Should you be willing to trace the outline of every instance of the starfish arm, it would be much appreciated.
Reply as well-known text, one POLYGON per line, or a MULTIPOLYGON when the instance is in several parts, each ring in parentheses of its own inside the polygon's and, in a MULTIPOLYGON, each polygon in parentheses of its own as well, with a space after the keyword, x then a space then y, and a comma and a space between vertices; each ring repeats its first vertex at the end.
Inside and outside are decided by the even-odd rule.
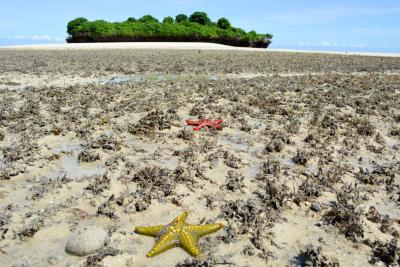
POLYGON ((182 231, 179 236, 179 246, 181 247, 191 255, 195 257, 199 257, 202 253, 200 249, 198 248, 197 244, 198 238, 187 231, 182 231))
POLYGON ((177 244, 175 240, 172 240, 172 241, 165 243, 159 244, 156 248, 156 244, 146 255, 148 257, 152 257, 157 255, 169 249, 173 248, 177 246, 177 244))
POLYGON ((168 231, 159 237, 152 249, 148 252, 146 256, 148 257, 152 257, 161 253, 169 249, 178 246, 176 238, 177 234, 173 231, 168 231))
POLYGON ((194 127, 193 130, 197 131, 202 130, 200 129, 208 125, 207 122, 203 122, 199 124, 197 125, 199 126, 194 127))
POLYGON ((164 226, 162 225, 158 225, 160 226, 141 227, 135 227, 135 233, 139 234, 153 237, 157 237, 162 230, 164 226))
POLYGON ((198 125, 202 123, 203 121, 204 120, 194 121, 189 119, 187 120, 186 121, 187 125, 198 125))
POLYGON ((197 236, 200 237, 213 233, 217 231, 223 227, 223 224, 217 223, 219 224, 215 224, 197 225, 188 225, 188 231, 197 236))
POLYGON ((213 122, 211 122, 213 127, 215 127, 217 129, 222 129, 222 126, 218 125, 224 121, 222 120, 217 120, 213 122))

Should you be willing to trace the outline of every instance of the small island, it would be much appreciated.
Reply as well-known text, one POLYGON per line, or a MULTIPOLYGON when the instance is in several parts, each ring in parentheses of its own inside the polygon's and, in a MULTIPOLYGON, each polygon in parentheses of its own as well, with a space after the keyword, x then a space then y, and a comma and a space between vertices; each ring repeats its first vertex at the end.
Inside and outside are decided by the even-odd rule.
POLYGON ((195 12, 191 15, 179 14, 174 18, 169 16, 164 18, 162 22, 150 15, 145 15, 138 19, 131 17, 123 22, 108 22, 104 20, 100 20, 90 21, 85 18, 80 17, 70 21, 67 27, 67 32, 69 36, 66 41, 70 43, 107 42, 208 42, 243 47, 267 48, 271 42, 272 34, 259 34, 254 31, 247 32, 240 28, 233 27, 227 18, 220 18, 217 22, 213 22, 205 12, 195 12))

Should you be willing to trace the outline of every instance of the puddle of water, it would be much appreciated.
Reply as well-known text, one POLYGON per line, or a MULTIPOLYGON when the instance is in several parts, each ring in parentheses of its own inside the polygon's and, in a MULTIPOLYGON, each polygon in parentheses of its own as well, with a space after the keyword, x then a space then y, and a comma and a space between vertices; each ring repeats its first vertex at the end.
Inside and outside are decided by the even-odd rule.
POLYGON ((231 147, 236 150, 241 151, 246 151, 250 148, 249 147, 247 144, 239 143, 227 138, 226 138, 223 137, 218 140, 218 143, 223 145, 227 145, 231 147))
POLYGON ((252 128, 256 129, 260 129, 265 128, 266 125, 264 125, 266 124, 261 122, 257 122, 253 124, 252 127, 252 128))
POLYGON ((113 77, 113 79, 112 77, 108 83, 114 84, 117 83, 121 83, 128 82, 130 79, 127 77, 113 77))
POLYGON ((159 147, 159 145, 154 143, 144 143, 136 137, 133 135, 128 133, 126 136, 126 142, 128 145, 132 145, 136 146, 137 145, 148 153, 151 154, 155 153, 159 147))
POLYGON ((155 81, 161 81, 176 80, 180 77, 182 77, 182 74, 181 76, 169 74, 168 75, 160 74, 150 74, 148 75, 144 75, 143 78, 144 80, 155 81))
POLYGON ((260 165, 258 164, 254 164, 253 166, 252 164, 249 170, 249 175, 252 177, 256 177, 260 172, 260 165))
POLYGON ((70 143, 66 142, 64 143, 60 143, 52 147, 51 149, 54 154, 67 153, 79 152, 82 148, 81 145, 74 143, 70 143))
POLYGON ((146 80, 145 79, 145 75, 133 75, 129 76, 120 76, 112 77, 112 78, 108 80, 103 80, 105 79, 98 80, 98 83, 103 84, 116 84, 125 83, 131 81, 137 82, 146 80))
POLYGON ((164 167, 171 170, 175 170, 178 164, 177 161, 176 161, 172 159, 164 159, 160 161, 160 164, 164 167))
POLYGON ((280 160, 280 164, 285 166, 289 166, 292 167, 297 165, 293 162, 292 158, 281 158, 280 160))
POLYGON ((65 174, 67 178, 80 179, 85 177, 104 174, 105 168, 97 164, 93 163, 80 163, 77 158, 69 156, 63 155, 60 159, 58 163, 58 168, 49 176, 53 177, 57 177, 65 174))
POLYGON ((168 80, 166 79, 168 78, 164 75, 159 75, 157 79, 157 80, 162 81, 168 80))
MULTIPOLYGON (((151 74, 138 74, 127 76, 117 76, 110 79, 104 80, 98 80, 98 83, 103 84, 114 84, 125 83, 131 81, 137 82, 142 81, 155 81, 178 80, 188 78, 192 80, 201 80, 218 81, 224 79, 251 79, 259 77, 270 77, 274 74, 254 73, 242 73, 240 74, 236 74, 218 75, 214 74, 210 75, 205 74, 191 75, 177 75, 151 74)), ((323 73, 310 73, 279 73, 279 76, 286 77, 298 76, 313 75, 326 75, 323 73)))
POLYGON ((4 155, 1 154, 0 157, 0 169, 5 167, 4 159, 4 155))
POLYGON ((98 83, 103 84, 117 84, 124 83, 132 81, 134 82, 147 81, 168 81, 177 80, 186 78, 197 79, 204 79, 212 81, 217 81, 222 79, 222 76, 218 75, 195 75, 191 76, 185 75, 179 75, 167 74, 169 75, 161 74, 135 74, 137 75, 123 76, 117 76, 113 77, 110 79, 102 79, 97 81, 98 83))
POLYGON ((309 173, 317 173, 318 171, 318 165, 316 164, 307 164, 306 167, 306 171, 309 173))
POLYGON ((130 145, 134 145, 135 143, 135 136, 129 133, 126 133, 126 135, 125 140, 126 144, 130 145))
POLYGON ((208 80, 212 81, 216 81, 221 80, 221 77, 216 75, 211 75, 213 76, 209 76, 208 79, 208 80))

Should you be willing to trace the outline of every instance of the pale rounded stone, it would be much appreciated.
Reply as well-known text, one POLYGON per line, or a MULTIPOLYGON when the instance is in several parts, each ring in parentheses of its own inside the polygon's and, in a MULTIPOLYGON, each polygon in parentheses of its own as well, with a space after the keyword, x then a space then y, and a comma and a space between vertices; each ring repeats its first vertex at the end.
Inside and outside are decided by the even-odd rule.
POLYGON ((105 246, 105 245, 109 240, 109 236, 105 230, 97 226, 87 226, 80 229, 76 232, 71 235, 66 244, 65 251, 70 254, 78 256, 85 256, 94 253, 98 251, 105 246))

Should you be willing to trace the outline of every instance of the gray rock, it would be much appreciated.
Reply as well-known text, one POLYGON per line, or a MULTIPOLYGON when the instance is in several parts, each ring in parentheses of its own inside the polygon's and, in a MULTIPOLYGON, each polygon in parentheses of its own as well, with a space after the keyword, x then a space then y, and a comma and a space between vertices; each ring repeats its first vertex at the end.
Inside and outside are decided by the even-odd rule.
POLYGON ((0 226, 3 226, 9 223, 9 220, 10 216, 2 213, 0 213, 0 226))
POLYGON ((312 203, 312 204, 310 208, 311 210, 317 212, 321 211, 321 205, 319 203, 316 202, 312 203))
POLYGON ((315 226, 320 227, 324 226, 323 225, 323 222, 320 221, 316 223, 315 226))
POLYGON ((77 256, 85 256, 97 252, 107 244, 109 240, 109 236, 105 230, 97 226, 87 226, 80 229, 76 232, 71 235, 66 244, 65 251, 70 254, 77 256))

